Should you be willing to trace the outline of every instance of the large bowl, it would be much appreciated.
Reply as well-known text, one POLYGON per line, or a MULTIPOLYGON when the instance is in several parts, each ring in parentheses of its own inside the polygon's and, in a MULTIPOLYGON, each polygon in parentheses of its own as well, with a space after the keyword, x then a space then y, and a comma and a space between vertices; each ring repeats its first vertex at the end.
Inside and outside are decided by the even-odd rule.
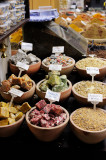
MULTIPOLYGON (((65 100, 69 97, 71 93, 72 85, 70 81, 68 79, 68 82, 69 88, 64 91, 60 92, 61 93, 60 97, 60 101, 64 101, 65 100)), ((42 99, 48 100, 45 98, 46 92, 41 91, 39 88, 40 84, 46 80, 44 79, 42 80, 41 81, 37 83, 36 88, 36 94, 42 99)))
MULTIPOLYGON (((32 88, 28 91, 24 92, 24 94, 20 97, 15 97, 13 101, 13 102, 18 103, 16 104, 22 103, 28 100, 32 97, 35 92, 35 82, 33 81, 32 80, 33 84, 32 88)), ((11 98, 12 98, 11 95, 11 94, 5 92, 1 92, 1 96, 7 101, 10 102, 11 98)))
POLYGON ((57 139, 62 132, 65 128, 69 120, 69 115, 68 111, 64 108, 62 106, 62 108, 66 114, 67 116, 66 120, 61 124, 57 126, 48 128, 44 127, 41 127, 31 124, 29 120, 29 114, 32 110, 36 108, 37 107, 33 107, 31 110, 26 113, 26 121, 28 126, 30 130, 34 135, 36 138, 42 141, 49 142, 54 140, 57 139))
MULTIPOLYGON (((65 67, 62 67, 62 68, 60 72, 61 75, 66 74, 64 75, 69 75, 73 69, 75 64, 75 60, 72 58, 71 57, 72 61, 72 64, 65 67)), ((48 73, 50 70, 49 71, 49 66, 45 65, 44 61, 46 60, 45 58, 42 62, 42 66, 41 64, 42 67, 45 71, 46 72, 48 73)))
POLYGON ((0 137, 8 137, 13 135, 13 133, 14 135, 17 130, 18 130, 24 119, 25 115, 23 115, 19 120, 12 124, 3 126, 0 126, 0 137))
MULTIPOLYGON (((73 122, 72 117, 75 113, 77 110, 75 110, 70 116, 70 123, 71 129, 76 136, 82 141, 89 144, 95 144, 100 142, 106 138, 106 129, 99 131, 91 131, 85 130, 79 127, 73 122)), ((104 112, 106 112, 105 109, 104 112)))
MULTIPOLYGON (((97 74, 94 78, 99 80, 104 78, 106 75, 106 66, 105 66, 101 68, 99 68, 99 74, 97 74)), ((76 66, 77 62, 75 65, 75 66, 78 72, 81 77, 90 78, 92 77, 88 74, 87 75, 86 69, 82 69, 76 66)))
MULTIPOLYGON (((37 60, 38 58, 38 62, 29 66, 29 69, 26 71, 23 72, 29 75, 32 75, 36 73, 38 70, 39 72, 39 70, 41 66, 41 61, 38 57, 37 60)), ((16 75, 20 74, 19 73, 19 71, 18 67, 15 66, 17 65, 12 64, 10 60, 9 62, 9 67, 12 73, 16 75)))
MULTIPOLYGON (((79 94, 75 91, 75 88, 78 83, 81 83, 79 82, 75 84, 72 86, 72 92, 76 100, 80 103, 86 105, 91 105, 91 102, 88 102, 88 99, 85 97, 79 94)), ((104 97, 103 100, 103 102, 99 102, 98 106, 105 106, 106 104, 106 97, 104 97)), ((105 84, 105 83, 97 81, 99 82, 97 83, 105 84)))

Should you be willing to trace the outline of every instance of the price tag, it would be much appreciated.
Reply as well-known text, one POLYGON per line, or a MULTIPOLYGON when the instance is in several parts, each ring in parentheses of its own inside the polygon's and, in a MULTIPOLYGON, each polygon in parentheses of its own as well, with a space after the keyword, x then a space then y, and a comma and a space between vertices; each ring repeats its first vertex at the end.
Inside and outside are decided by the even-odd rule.
POLYGON ((29 69, 29 65, 27 65, 23 63, 18 61, 16 65, 18 68, 23 68, 21 69, 28 70, 29 69))
POLYGON ((97 103, 102 102, 103 102, 103 95, 101 94, 90 94, 89 92, 88 97, 88 101, 93 102, 99 102, 97 103))
POLYGON ((56 53, 61 54, 59 53, 64 53, 64 46, 59 46, 57 47, 53 47, 52 49, 52 53, 56 53))
POLYGON ((49 70, 61 71, 62 67, 62 65, 60 65, 50 64, 49 66, 49 70))
POLYGON ((71 7, 69 8, 75 9, 76 7, 76 5, 71 5, 71 7))
POLYGON ((21 47, 22 50, 27 51, 32 51, 33 49, 33 44, 31 43, 22 42, 21 47))
POLYGON ((81 20, 82 21, 80 22, 86 26, 87 24, 85 22, 81 20))
POLYGON ((77 17, 76 13, 73 14, 75 18, 77 17))
POLYGON ((72 19, 68 17, 65 19, 68 21, 72 21, 72 19))
POLYGON ((94 75, 99 74, 99 68, 95 67, 86 67, 87 74, 94 75))
POLYGON ((45 98, 47 98, 49 100, 55 101, 59 101, 60 99, 60 92, 54 92, 50 90, 47 90, 46 93, 45 98))
POLYGON ((17 96, 20 97, 25 93, 17 89, 13 88, 12 88, 8 91, 12 96, 13 94, 16 98, 17 96))

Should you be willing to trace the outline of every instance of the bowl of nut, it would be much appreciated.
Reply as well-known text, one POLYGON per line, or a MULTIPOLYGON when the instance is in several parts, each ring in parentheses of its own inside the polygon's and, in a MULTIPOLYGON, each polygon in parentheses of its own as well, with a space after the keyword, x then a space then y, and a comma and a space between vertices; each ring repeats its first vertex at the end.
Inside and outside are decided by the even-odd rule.
POLYGON ((61 75, 66 74, 64 75, 69 75, 73 69, 75 64, 75 60, 72 58, 68 56, 62 55, 57 56, 53 55, 50 55, 52 56, 45 58, 42 62, 42 66, 41 64, 42 67, 47 73, 50 72, 49 67, 51 64, 60 65, 62 65, 62 68, 60 72, 61 75))
POLYGON ((47 104, 45 100, 40 100, 40 101, 36 103, 34 107, 32 107, 32 109, 26 113, 26 121, 29 129, 32 133, 37 139, 45 142, 49 142, 54 140, 58 138, 65 128, 66 127, 69 120, 69 114, 67 110, 59 105, 53 104, 47 104))
POLYGON ((25 115, 25 113, 31 109, 30 105, 26 102, 21 105, 17 105, 8 103, 2 101, 1 103, 0 101, 0 137, 7 137, 11 136, 16 133, 17 129, 18 130, 22 123, 24 119, 25 115))
POLYGON ((65 100, 69 97, 71 93, 72 85, 70 81, 68 80, 66 75, 60 75, 60 73, 56 71, 51 71, 53 72, 49 72, 48 75, 46 75, 45 79, 44 79, 37 83, 36 88, 36 94, 42 99, 46 99, 45 97, 47 89, 51 89, 50 90, 55 92, 59 92, 61 93, 60 96, 60 101, 64 101, 65 100))
POLYGON ((94 109, 86 107, 82 107, 82 108, 77 109, 73 112, 71 113, 70 118, 70 123, 71 129, 76 136, 77 138, 86 143, 90 144, 94 144, 98 143, 102 141, 106 138, 106 111, 102 109, 98 108, 94 109))
POLYGON ((83 104, 88 105, 92 103, 88 102, 88 93, 95 94, 102 94, 103 96, 103 102, 101 102, 98 104, 96 105, 101 106, 102 106, 106 105, 106 84, 102 82, 98 81, 93 81, 95 82, 89 81, 81 81, 77 83, 75 83, 72 87, 72 92, 77 101, 83 104))
POLYGON ((103 79, 106 75, 106 60, 101 58, 93 57, 94 58, 90 57, 86 57, 88 58, 84 58, 82 59, 77 62, 76 62, 75 66, 80 76, 84 77, 88 77, 87 78, 91 76, 88 74, 87 75, 86 67, 95 67, 99 69, 99 75, 98 73, 95 77, 95 79, 103 79))
POLYGON ((8 91, 12 88, 13 88, 23 91, 23 95, 20 97, 15 97, 13 101, 13 102, 18 103, 22 103, 30 99, 33 95, 35 91, 35 82, 26 74, 21 77, 18 77, 13 74, 6 80, 2 81, 0 89, 0 93, 3 98, 7 101, 10 102, 10 101, 12 97, 10 93, 8 91))

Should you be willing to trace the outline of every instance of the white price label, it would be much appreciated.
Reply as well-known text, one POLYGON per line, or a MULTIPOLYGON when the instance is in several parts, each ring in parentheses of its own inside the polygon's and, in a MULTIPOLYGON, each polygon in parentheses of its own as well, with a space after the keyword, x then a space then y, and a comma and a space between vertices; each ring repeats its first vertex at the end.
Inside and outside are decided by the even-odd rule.
POLYGON ((33 49, 33 44, 31 43, 22 42, 21 47, 22 50, 27 51, 32 51, 33 49))
POLYGON ((53 47, 52 49, 52 53, 64 53, 64 46, 59 46, 57 47, 53 47))
POLYGON ((87 74, 94 75, 99 74, 99 68, 95 67, 86 67, 87 74))
POLYGON ((29 69, 29 65, 23 63, 18 61, 16 65, 18 68, 23 68, 21 69, 28 70, 29 69))
POLYGON ((49 70, 61 71, 62 67, 62 65, 60 65, 50 64, 49 66, 49 70))
POLYGON ((46 98, 53 101, 59 101, 60 99, 60 92, 54 92, 50 90, 47 90, 46 93, 45 98, 46 98))
POLYGON ((73 14, 75 18, 77 17, 76 13, 73 14))
POLYGON ((90 94, 89 92, 88 97, 88 101, 91 102, 99 102, 97 103, 102 102, 103 102, 103 95, 101 94, 90 94))
POLYGON ((68 21, 72 21, 72 19, 68 17, 65 19, 68 21))
POLYGON ((25 93, 17 89, 13 88, 11 88, 8 92, 13 95, 20 97, 25 93))
POLYGON ((80 22, 86 26, 87 24, 85 22, 81 20, 82 21, 80 22))

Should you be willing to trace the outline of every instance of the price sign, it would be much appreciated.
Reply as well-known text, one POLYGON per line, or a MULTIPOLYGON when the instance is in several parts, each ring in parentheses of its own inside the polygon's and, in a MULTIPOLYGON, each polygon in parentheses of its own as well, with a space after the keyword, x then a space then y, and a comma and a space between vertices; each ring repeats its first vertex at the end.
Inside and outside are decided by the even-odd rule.
POLYGON ((64 53, 64 46, 60 46, 56 47, 53 47, 52 49, 52 53, 58 53, 56 54, 64 53))
POLYGON ((29 65, 27 65, 23 63, 18 61, 16 65, 18 68, 23 68, 21 69, 28 70, 29 69, 29 65))
POLYGON ((87 24, 85 22, 81 20, 82 21, 80 22, 86 26, 87 24))
POLYGON ((16 96, 20 97, 25 93, 17 89, 13 88, 11 88, 8 92, 12 95, 14 95, 14 97, 18 97, 16 96))
POLYGON ((60 99, 60 92, 54 92, 48 89, 46 92, 45 98, 47 98, 49 100, 55 101, 59 101, 60 99))
POLYGON ((22 42, 21 47, 22 50, 27 51, 32 51, 33 49, 33 44, 31 43, 22 42))
POLYGON ((75 18, 77 17, 76 13, 73 14, 75 18))
POLYGON ((65 19, 68 21, 72 21, 72 19, 68 17, 65 19))
POLYGON ((62 65, 60 65, 50 64, 49 66, 49 70, 61 71, 62 67, 62 65))
POLYGON ((95 67, 86 67, 87 74, 94 75, 99 74, 99 68, 95 67))
POLYGON ((98 103, 103 101, 103 95, 101 94, 90 94, 89 92, 88 97, 88 101, 93 102, 98 102, 98 103))

